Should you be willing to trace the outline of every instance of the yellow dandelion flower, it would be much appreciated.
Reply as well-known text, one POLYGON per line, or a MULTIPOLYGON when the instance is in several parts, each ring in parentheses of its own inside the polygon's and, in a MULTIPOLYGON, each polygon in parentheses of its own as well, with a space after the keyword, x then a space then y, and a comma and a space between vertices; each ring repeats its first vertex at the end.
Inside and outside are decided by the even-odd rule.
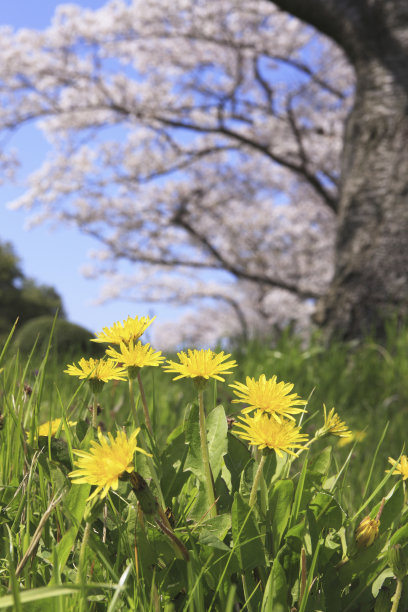
POLYGON ((149 344, 143 345, 141 341, 136 344, 131 340, 128 345, 121 341, 118 351, 111 347, 106 350, 106 354, 110 356, 115 361, 120 363, 127 368, 141 368, 147 366, 159 366, 164 359, 160 351, 154 351, 149 344))
POLYGON ((69 473, 70 478, 73 480, 73 484, 77 484, 88 483, 97 487, 88 499, 91 499, 99 494, 101 499, 105 497, 111 488, 115 491, 118 486, 119 478, 126 473, 134 472, 133 457, 135 452, 137 451, 149 456, 147 452, 137 446, 135 441, 141 428, 137 428, 128 438, 125 432, 119 431, 114 439, 111 433, 108 433, 109 441, 98 429, 98 441, 91 441, 91 451, 72 450, 80 458, 73 463, 79 468, 69 473))
POLYGON ((334 406, 327 415, 326 407, 323 403, 324 415, 324 423, 323 427, 316 432, 316 438, 322 437, 326 435, 332 435, 337 436, 341 438, 350 438, 353 434, 347 427, 346 423, 343 421, 341 421, 339 415, 335 411, 334 406))
POLYGON ((378 536, 379 532, 380 520, 377 518, 371 518, 370 516, 366 516, 359 524, 355 531, 355 540, 358 547, 362 548, 371 546, 374 541, 378 536))
POLYGON ((145 317, 129 317, 121 322, 116 322, 110 327, 104 327, 102 331, 96 334, 96 338, 94 338, 90 341, 97 342, 115 344, 119 344, 123 342, 128 344, 131 341, 137 341, 140 337, 152 323, 156 317, 151 318, 147 316, 145 317))
POLYGON ((308 435, 302 433, 293 420, 282 419, 278 421, 270 417, 267 412, 257 411, 254 416, 247 415, 239 418, 241 422, 237 421, 234 425, 233 433, 246 440, 252 445, 256 446, 260 449, 266 448, 273 449, 280 457, 285 452, 292 455, 297 455, 292 449, 299 449, 306 450, 308 435), (234 428, 241 428, 241 431, 234 428))
MULTIPOLYGON (((46 436, 50 435, 51 437, 55 436, 60 427, 64 428, 64 424, 63 419, 58 418, 51 421, 47 421, 39 426, 37 432, 38 437, 41 436, 46 436)), ((72 421, 67 421, 68 427, 74 427, 77 423, 72 421)))
POLYGON ((95 359, 91 358, 87 360, 83 357, 78 363, 78 365, 73 364, 67 365, 67 369, 63 372, 73 376, 77 376, 81 379, 88 379, 94 392, 98 392, 103 384, 111 380, 126 380, 126 371, 123 367, 119 367, 117 363, 112 359, 95 359))
MULTIPOLYGON (((392 472, 393 475, 401 475, 404 481, 408 478, 408 458, 406 455, 402 455, 400 459, 399 463, 396 464, 393 470, 384 470, 387 472, 392 472)), ((390 457, 389 456, 388 460, 390 464, 394 466, 396 462, 396 460, 395 460, 390 457)))
POLYGON ((347 437, 344 437, 338 441, 337 446, 338 448, 343 447, 353 442, 353 441, 360 442, 361 442, 366 438, 367 434, 365 431, 356 430, 358 431, 351 432, 351 435, 347 437))
POLYGON ((177 353, 180 363, 169 360, 165 366, 163 366, 165 371, 177 373, 180 374, 172 380, 177 380, 186 377, 195 379, 195 382, 206 382, 211 378, 224 382, 224 378, 219 375, 231 374, 229 369, 237 366, 236 360, 224 361, 231 356, 223 352, 215 353, 209 349, 205 350, 189 349, 186 354, 184 351, 177 353))
POLYGON ((245 414, 256 409, 269 413, 280 423, 280 415, 294 420, 293 414, 307 411, 296 406, 304 406, 307 402, 301 399, 296 393, 290 394, 294 384, 282 382, 277 383, 277 377, 275 376, 267 380, 263 373, 258 379, 246 377, 246 385, 237 381, 228 385, 234 389, 234 393, 240 399, 233 399, 232 403, 245 403, 249 405, 241 411, 245 414))

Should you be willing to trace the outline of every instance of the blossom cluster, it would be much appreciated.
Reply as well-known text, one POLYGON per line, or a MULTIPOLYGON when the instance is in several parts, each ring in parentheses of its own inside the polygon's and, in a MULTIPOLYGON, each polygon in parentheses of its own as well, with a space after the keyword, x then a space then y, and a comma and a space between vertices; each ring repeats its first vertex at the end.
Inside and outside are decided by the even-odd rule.
MULTIPOLYGON (((115 0, 93 11, 70 4, 58 6, 51 26, 41 31, 3 28, 0 40, 0 129, 5 137, 32 119, 51 147, 29 178, 26 190, 12 205, 32 211, 31 222, 72 223, 101 240, 88 272, 105 276, 106 286, 102 298, 111 299, 119 294, 142 301, 202 305, 205 326, 190 318, 170 329, 175 344, 192 336, 209 344, 223 335, 256 331, 264 325, 281 327, 294 320, 300 328, 308 324, 315 300, 324 293, 333 273, 336 199, 344 121, 350 106, 354 75, 345 57, 334 44, 265 0, 171 1, 115 0), (125 256, 133 263, 132 274, 124 275, 119 264, 125 256)), ((9 150, 0 155, 0 168, 13 166, 9 150)), ((167 328, 160 337, 170 337, 167 328)))

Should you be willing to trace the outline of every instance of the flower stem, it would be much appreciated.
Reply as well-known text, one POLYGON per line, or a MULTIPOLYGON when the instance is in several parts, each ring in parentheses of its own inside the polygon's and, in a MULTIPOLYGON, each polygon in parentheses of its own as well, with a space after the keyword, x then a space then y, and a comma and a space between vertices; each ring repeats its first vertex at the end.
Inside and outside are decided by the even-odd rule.
POLYGON ((135 426, 135 427, 139 427, 139 421, 138 419, 136 407, 134 394, 133 379, 129 378, 128 383, 129 381, 129 398, 131 410, 135 426))
POLYGON ((198 390, 199 410, 199 422, 200 434, 201 450, 204 469, 205 485, 209 507, 209 514, 210 518, 215 517, 217 513, 215 502, 213 478, 212 476, 209 458, 208 449, 206 429, 206 422, 204 408, 204 390, 198 390))
MULTIPOLYGON (((146 460, 153 480, 156 487, 158 498, 159 496, 159 501, 162 507, 165 508, 165 503, 158 476, 152 459, 150 456, 146 456, 146 460)), ((140 427, 138 418, 137 413, 134 395, 133 379, 129 378, 129 392, 130 404, 133 417, 135 425, 135 427, 140 427)), ((142 431, 140 431, 138 435, 138 439, 140 440, 140 445, 144 450, 149 451, 142 431)))
POLYGON ((86 576, 82 581, 82 575, 84 570, 84 566, 89 537, 91 528, 91 522, 86 522, 82 541, 80 550, 78 566, 77 583, 86 582, 86 576))
MULTIPOLYGON (((261 501, 261 508, 263 515, 266 515, 267 509, 267 489, 264 476, 262 471, 262 474, 260 479, 261 501)), ((258 447, 254 446, 254 455, 257 462, 258 464, 262 456, 262 451, 260 451, 258 447)))
POLYGON ((143 409, 144 412, 145 422, 150 435, 153 439, 153 431, 149 414, 146 397, 144 390, 144 387, 141 379, 140 372, 137 373, 137 378, 139 386, 143 409))
POLYGON ((397 582, 396 591, 393 598, 392 599, 393 603, 392 605, 391 612, 397 612, 402 593, 402 580, 397 578, 397 582))
POLYGON ((97 394, 93 392, 92 414, 92 427, 95 428, 97 427, 98 404, 97 399, 97 394))
POLYGON ((254 506, 256 502, 257 490, 261 479, 263 468, 266 458, 267 457, 263 454, 260 459, 258 467, 255 476, 252 487, 249 500, 249 506, 252 507, 254 506))

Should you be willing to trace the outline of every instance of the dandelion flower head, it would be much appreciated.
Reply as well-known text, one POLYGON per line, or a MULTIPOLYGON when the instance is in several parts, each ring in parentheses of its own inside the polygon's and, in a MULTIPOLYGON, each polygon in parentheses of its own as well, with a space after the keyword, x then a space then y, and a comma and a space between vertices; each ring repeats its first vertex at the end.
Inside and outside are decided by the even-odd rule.
POLYGON ((343 438, 349 438, 353 436, 352 432, 348 429, 346 423, 340 419, 339 415, 335 411, 334 406, 327 415, 326 407, 323 403, 324 417, 324 424, 322 428, 317 431, 316 437, 321 437, 329 434, 343 438))
POLYGON ((299 449, 306 450, 308 435, 302 433, 293 420, 281 419, 279 422, 275 419, 270 417, 267 412, 257 411, 254 416, 246 415, 240 418, 234 425, 233 433, 260 449, 266 448, 273 449, 281 457, 283 452, 296 456, 294 449, 299 449))
MULTIPOLYGON (((62 418, 58 418, 51 421, 48 421, 42 424, 38 427, 37 434, 39 436, 46 436, 50 435, 51 437, 55 436, 61 426, 62 430, 64 427, 64 423, 62 418)), ((74 427, 77 423, 73 421, 67 421, 67 425, 70 427, 74 427)))
POLYGON ((159 366, 164 359, 160 351, 154 351, 149 344, 143 345, 140 340, 136 345, 132 339, 128 344, 121 342, 118 351, 111 347, 106 350, 106 354, 111 357, 115 361, 120 363, 124 366, 130 368, 141 368, 147 366, 159 366))
POLYGON ((246 384, 236 381, 228 386, 234 388, 234 394, 239 398, 231 400, 234 403, 244 403, 249 405, 241 411, 245 414, 256 409, 269 413, 279 422, 281 416, 294 420, 293 414, 304 412, 306 410, 296 407, 306 405, 306 401, 301 399, 296 393, 290 393, 294 385, 290 383, 278 382, 276 375, 269 379, 263 374, 258 379, 247 377, 246 384))
POLYGON ((122 342, 128 344, 132 341, 137 341, 151 324, 156 317, 150 318, 149 316, 141 317, 129 317, 121 322, 116 322, 110 327, 104 327, 102 331, 96 334, 96 338, 91 339, 94 342, 115 344, 119 344, 122 342))
POLYGON ((406 455, 402 455, 399 462, 396 465, 396 461, 390 457, 388 459, 389 463, 395 468, 392 470, 384 470, 387 472, 392 472, 393 475, 401 475, 404 481, 408 478, 408 458, 406 455))
POLYGON ((148 453, 136 445, 136 438, 141 428, 137 428, 128 438, 125 432, 121 431, 117 433, 116 438, 113 438, 112 434, 108 433, 109 440, 98 429, 98 441, 91 441, 91 448, 89 452, 80 450, 72 450, 79 458, 74 464, 79 468, 68 474, 75 484, 79 484, 86 483, 92 485, 96 485, 96 489, 88 499, 91 499, 99 494, 102 500, 108 493, 110 489, 116 490, 118 486, 119 478, 126 473, 134 472, 133 457, 136 450, 148 456, 148 453))
POLYGON ((179 375, 173 378, 176 380, 186 377, 197 379, 203 379, 207 381, 211 378, 224 382, 224 379, 221 375, 231 374, 230 368, 238 366, 235 360, 226 361, 231 355, 223 352, 215 353, 209 349, 205 350, 189 349, 186 354, 184 351, 177 353, 180 363, 169 360, 165 366, 163 366, 165 371, 177 373, 179 375))
POLYGON ((355 442, 361 442, 366 438, 367 434, 367 432, 363 430, 358 430, 356 431, 350 432, 351 434, 350 436, 341 438, 338 442, 337 445, 339 447, 343 447, 349 444, 354 441, 355 442))
POLYGON ((81 379, 97 380, 105 383, 111 380, 126 380, 126 371, 121 367, 119 367, 115 361, 111 359, 89 359, 81 358, 77 365, 73 364, 67 366, 67 368, 64 372, 73 376, 77 376, 81 379))

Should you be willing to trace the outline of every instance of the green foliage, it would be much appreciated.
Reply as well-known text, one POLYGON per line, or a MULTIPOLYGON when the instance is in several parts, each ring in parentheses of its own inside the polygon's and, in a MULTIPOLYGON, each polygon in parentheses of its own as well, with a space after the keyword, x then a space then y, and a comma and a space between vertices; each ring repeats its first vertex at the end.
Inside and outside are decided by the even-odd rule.
MULTIPOLYGON (((67 321, 63 319, 56 319, 55 326, 52 334, 51 345, 51 349, 54 355, 60 359, 73 358, 84 355, 95 357, 101 357, 104 353, 104 348, 97 343, 91 343, 90 339, 95 336, 88 330, 80 326, 67 321)), ((29 321, 19 328, 15 336, 14 347, 19 349, 23 354, 28 355, 31 351, 34 345, 36 345, 36 354, 43 356, 47 348, 50 336, 54 323, 54 318, 49 316, 42 316, 29 321)))
POLYGON ((46 285, 39 285, 32 279, 26 277, 21 269, 19 260, 11 244, 0 242, 0 339, 5 339, 12 325, 18 317, 21 325, 31 319, 45 315, 54 316, 57 310, 61 318, 65 317, 61 298, 54 288, 46 285))
MULTIPOLYGON (((408 596, 405 556, 408 549, 408 513, 406 485, 400 476, 389 473, 388 453, 397 461, 403 449, 402 420, 398 414, 407 398, 408 330, 391 330, 386 344, 337 345, 324 349, 315 338, 308 348, 286 336, 275 348, 255 342, 239 347, 234 355, 240 365, 227 381, 263 374, 296 384, 294 390, 304 398, 312 393, 302 427, 313 441, 299 457, 267 455, 260 478, 258 472, 260 456, 231 432, 226 415, 238 412, 227 384, 211 381, 204 392, 206 436, 217 509, 216 517, 209 514, 199 406, 191 380, 174 381, 158 367, 140 370, 154 430, 151 436, 143 420, 142 395, 136 388, 134 412, 126 383, 106 383, 98 398, 100 425, 113 433, 124 428, 129 433, 141 422, 137 443, 152 454, 151 458, 135 453, 136 470, 149 498, 163 499, 162 514, 157 514, 154 502, 144 515, 130 481, 123 479, 105 500, 89 500, 90 484, 72 484, 70 476, 76 449, 88 451, 96 435, 90 423, 91 392, 88 384, 61 373, 68 359, 57 358, 46 348, 58 342, 58 327, 43 346, 44 359, 36 370, 32 355, 13 354, 11 340, 6 352, 0 351, 0 609, 69 611, 162 610, 169 612, 198 610, 307 611, 351 612, 390 609, 396 586, 394 571, 403 585, 399 611, 406 609, 408 596), (340 447, 335 436, 312 439, 323 424, 322 402, 334 406, 351 429, 367 430, 366 438, 340 447), (375 518, 381 510, 379 535, 369 547, 356 546, 353 533, 364 517, 375 518), (62 416, 64 425, 54 437, 35 436, 39 423, 62 416)), ((83 356, 88 356, 93 344, 88 333, 83 356)))
MULTIPOLYGON (((311 417, 305 426, 312 435, 321 424, 322 407, 324 402, 328 409, 334 406, 350 427, 358 433, 356 452, 352 457, 352 464, 357 464, 362 468, 353 472, 353 479, 359 479, 359 484, 352 483, 364 490, 367 467, 371 464, 373 450, 388 422, 389 428, 381 448, 381 458, 376 463, 374 471, 384 456, 397 458, 406 442, 406 408, 408 404, 408 325, 402 326, 390 321, 387 327, 387 335, 382 344, 369 338, 360 342, 335 342, 326 347, 317 333, 308 344, 289 334, 283 334, 278 342, 268 342, 267 338, 252 341, 235 347, 234 355, 240 367, 234 372, 234 379, 244 382, 246 376, 257 377, 263 372, 268 377, 275 374, 279 380, 295 382, 295 389, 302 397, 309 398, 308 410, 311 417), (360 437, 364 439, 364 445, 359 442, 360 437)), ((219 402, 230 406, 229 413, 233 415, 239 411, 239 404, 230 404, 232 397, 231 390, 227 386, 219 388, 219 402)), ((339 462, 343 461, 352 448, 352 443, 340 449, 339 462)))

